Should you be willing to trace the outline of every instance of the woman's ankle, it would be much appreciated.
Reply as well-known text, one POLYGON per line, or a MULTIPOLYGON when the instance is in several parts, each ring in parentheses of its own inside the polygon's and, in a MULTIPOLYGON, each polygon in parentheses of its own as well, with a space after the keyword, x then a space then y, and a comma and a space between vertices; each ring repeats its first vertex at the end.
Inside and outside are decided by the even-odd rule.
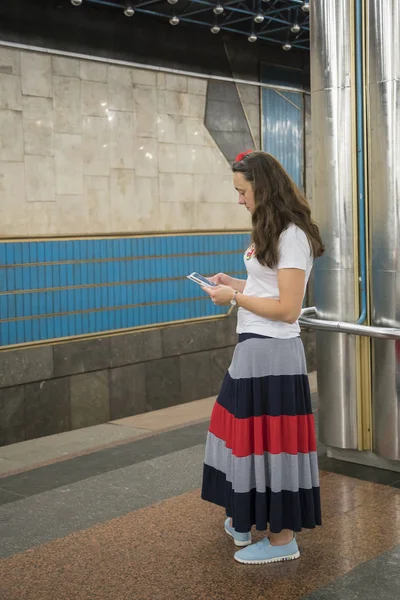
POLYGON ((276 546, 283 546, 288 544, 294 539, 294 535, 293 531, 288 530, 284 530, 279 533, 270 533, 269 537, 271 545, 276 546))

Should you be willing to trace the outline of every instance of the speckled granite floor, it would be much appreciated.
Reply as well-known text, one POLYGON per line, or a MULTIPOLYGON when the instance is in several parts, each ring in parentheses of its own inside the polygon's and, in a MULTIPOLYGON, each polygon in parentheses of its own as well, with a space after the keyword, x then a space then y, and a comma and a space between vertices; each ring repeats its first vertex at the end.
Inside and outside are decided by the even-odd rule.
POLYGON ((129 441, 78 456, 62 457, 60 461, 4 477, 0 481, 0 600, 264 600, 273 598, 279 600, 393 600, 400 597, 398 570, 400 555, 400 491, 395 485, 398 475, 358 469, 356 465, 347 466, 346 476, 332 471, 341 471, 340 463, 321 458, 321 480, 324 526, 316 530, 302 532, 298 538, 303 557, 298 561, 267 566, 241 566, 233 560, 234 546, 223 530, 223 510, 201 501, 199 492, 206 423, 188 424, 180 428, 129 441))

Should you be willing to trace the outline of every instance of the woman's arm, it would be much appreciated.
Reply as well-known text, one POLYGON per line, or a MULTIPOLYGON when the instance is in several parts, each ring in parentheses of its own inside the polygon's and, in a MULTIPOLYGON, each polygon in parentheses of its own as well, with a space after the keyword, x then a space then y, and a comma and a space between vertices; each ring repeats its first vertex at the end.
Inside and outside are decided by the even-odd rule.
POLYGON ((237 301, 239 306, 257 315, 271 320, 284 322, 292 324, 296 322, 300 315, 304 296, 305 271, 297 269, 279 269, 278 275, 279 298, 275 299, 261 298, 237 294, 237 301))
MULTIPOLYGON (((304 293, 305 275, 305 271, 300 269, 288 269, 278 269, 278 276, 279 298, 275 299, 255 297, 246 295, 242 293, 236 294, 236 299, 239 306, 257 315, 267 319, 284 322, 292 324, 297 320, 301 312, 304 293)), ((234 294, 235 290, 229 286, 222 285, 215 288, 202 288, 208 293, 215 304, 220 305, 229 304, 234 294)))

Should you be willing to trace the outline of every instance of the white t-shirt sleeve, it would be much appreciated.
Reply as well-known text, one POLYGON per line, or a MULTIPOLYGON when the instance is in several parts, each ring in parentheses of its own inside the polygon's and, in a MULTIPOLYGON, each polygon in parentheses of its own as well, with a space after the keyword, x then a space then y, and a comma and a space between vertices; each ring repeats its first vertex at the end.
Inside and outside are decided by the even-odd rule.
POLYGON ((288 268, 298 269, 306 271, 310 261, 311 253, 310 245, 306 235, 298 226, 290 226, 280 235, 279 248, 279 261, 276 269, 290 269, 288 268))

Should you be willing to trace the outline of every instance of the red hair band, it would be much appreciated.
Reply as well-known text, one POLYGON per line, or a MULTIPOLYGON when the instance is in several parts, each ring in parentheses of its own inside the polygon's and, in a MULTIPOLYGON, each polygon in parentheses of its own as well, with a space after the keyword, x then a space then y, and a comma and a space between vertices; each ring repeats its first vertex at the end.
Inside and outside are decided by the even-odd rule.
POLYGON ((251 151, 253 150, 248 150, 238 154, 235 160, 235 162, 239 162, 243 160, 245 157, 247 155, 253 152, 251 151))

